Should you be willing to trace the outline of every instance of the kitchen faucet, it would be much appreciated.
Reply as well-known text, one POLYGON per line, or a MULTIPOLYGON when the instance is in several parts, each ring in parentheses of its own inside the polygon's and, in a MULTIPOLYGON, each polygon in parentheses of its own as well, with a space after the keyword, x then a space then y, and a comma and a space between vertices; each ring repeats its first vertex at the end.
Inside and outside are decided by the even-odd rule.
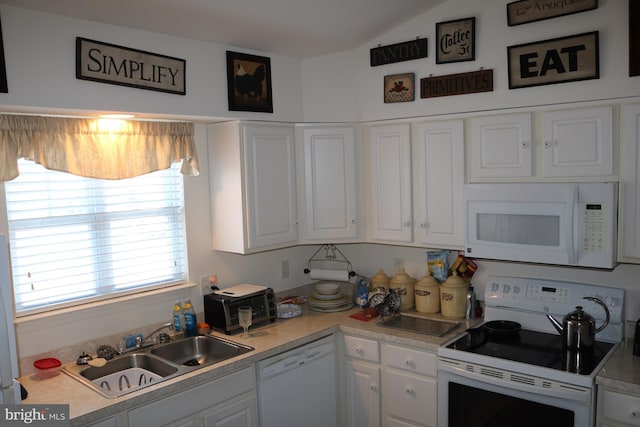
MULTIPOLYGON (((140 335, 136 337, 135 346, 127 349, 120 353, 123 354, 132 351, 138 350, 144 347, 148 340, 155 335, 155 334, 163 329, 167 328, 171 330, 175 329, 172 322, 167 323, 162 325, 149 334, 144 338, 140 335)), ((160 343, 168 342, 170 337, 166 334, 160 334, 159 339, 160 343)), ((151 343, 147 345, 152 345, 151 343)))

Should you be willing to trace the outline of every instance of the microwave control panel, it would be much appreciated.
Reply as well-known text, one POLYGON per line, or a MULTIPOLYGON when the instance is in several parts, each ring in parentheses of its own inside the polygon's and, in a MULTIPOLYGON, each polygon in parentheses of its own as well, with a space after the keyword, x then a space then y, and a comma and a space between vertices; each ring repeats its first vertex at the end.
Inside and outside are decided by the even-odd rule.
POLYGON ((580 231, 580 250, 585 251, 602 252, 608 250, 609 237, 607 234, 607 206, 601 203, 582 203, 580 211, 580 223, 583 227, 580 231))

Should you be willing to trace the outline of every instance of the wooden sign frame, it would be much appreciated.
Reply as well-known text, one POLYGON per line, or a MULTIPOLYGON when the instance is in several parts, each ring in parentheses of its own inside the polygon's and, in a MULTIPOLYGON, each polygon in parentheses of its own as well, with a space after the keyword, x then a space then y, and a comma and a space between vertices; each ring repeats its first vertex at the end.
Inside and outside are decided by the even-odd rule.
POLYGON ((570 2, 563 1, 557 2, 551 2, 548 0, 519 0, 507 4, 507 19, 509 27, 553 18, 582 12, 592 10, 598 8, 598 0, 585 0, 570 2), (558 4, 562 6, 555 6, 558 4))
POLYGON ((466 18, 436 23, 436 64, 470 61, 475 60, 475 17, 466 18))

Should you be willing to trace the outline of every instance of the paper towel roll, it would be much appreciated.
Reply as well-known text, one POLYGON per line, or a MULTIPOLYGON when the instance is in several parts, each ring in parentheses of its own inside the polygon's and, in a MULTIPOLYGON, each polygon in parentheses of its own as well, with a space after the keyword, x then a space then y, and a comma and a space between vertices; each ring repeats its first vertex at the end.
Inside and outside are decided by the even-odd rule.
POLYGON ((349 272, 345 270, 316 269, 310 269, 310 278, 314 280, 327 280, 342 281, 349 282, 349 272))

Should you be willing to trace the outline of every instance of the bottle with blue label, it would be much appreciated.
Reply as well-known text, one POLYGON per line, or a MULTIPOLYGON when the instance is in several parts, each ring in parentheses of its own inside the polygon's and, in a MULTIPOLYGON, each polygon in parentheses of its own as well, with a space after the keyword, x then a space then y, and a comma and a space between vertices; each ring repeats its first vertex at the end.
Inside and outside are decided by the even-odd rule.
POLYGON ((173 327, 176 333, 178 333, 182 332, 182 314, 183 310, 180 301, 176 301, 173 307, 173 327))
POLYGON ((184 330, 184 336, 187 337, 195 336, 197 332, 196 323, 197 325, 196 314, 190 301, 190 299, 185 299, 183 306, 184 330))
POLYGON ((368 305, 369 293, 369 282, 366 277, 359 276, 357 282, 357 288, 355 300, 354 302, 357 307, 362 308, 366 307, 368 305))

